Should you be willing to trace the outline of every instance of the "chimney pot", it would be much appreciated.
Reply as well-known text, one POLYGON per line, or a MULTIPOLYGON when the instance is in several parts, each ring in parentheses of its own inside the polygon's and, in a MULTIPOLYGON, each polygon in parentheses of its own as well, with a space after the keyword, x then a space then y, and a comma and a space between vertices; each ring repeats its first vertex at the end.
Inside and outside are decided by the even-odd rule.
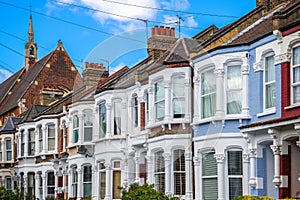
POLYGON ((175 37, 175 28, 173 27, 172 26, 170 36, 175 37))
POLYGON ((166 35, 166 36, 170 36, 170 27, 166 27, 165 31, 166 35))
POLYGON ((154 35, 159 35, 158 26, 154 26, 154 35))
POLYGON ((165 35, 165 31, 164 26, 160 26, 160 35, 165 35))

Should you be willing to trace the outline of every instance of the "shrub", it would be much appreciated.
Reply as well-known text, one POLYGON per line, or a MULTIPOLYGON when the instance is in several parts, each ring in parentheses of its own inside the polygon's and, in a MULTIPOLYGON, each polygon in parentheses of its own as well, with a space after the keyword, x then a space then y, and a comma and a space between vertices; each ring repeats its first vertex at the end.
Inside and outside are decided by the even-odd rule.
POLYGON ((234 200, 273 200, 275 199, 265 196, 252 196, 247 195, 243 196, 240 196, 233 199, 234 200))

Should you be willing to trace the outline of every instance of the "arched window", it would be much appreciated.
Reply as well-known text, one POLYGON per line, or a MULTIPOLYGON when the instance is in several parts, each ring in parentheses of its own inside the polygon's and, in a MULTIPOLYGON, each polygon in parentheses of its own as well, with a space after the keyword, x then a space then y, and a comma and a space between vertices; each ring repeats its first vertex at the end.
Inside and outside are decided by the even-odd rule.
POLYGON ((174 181, 174 194, 177 195, 185 195, 186 176, 185 173, 185 161, 184 150, 175 150, 173 153, 173 163, 174 181))
POLYGON ((242 196, 243 194, 243 183, 242 185, 243 179, 243 168, 242 155, 242 151, 240 150, 231 150, 227 152, 227 160, 228 172, 229 192, 229 198, 230 200, 236 198, 234 197, 242 196))
POLYGON ((93 114, 92 110, 85 110, 83 111, 84 119, 84 140, 85 142, 90 141, 92 141, 93 129, 93 114))
POLYGON ((120 199, 121 197, 121 189, 120 191, 119 186, 121 186, 121 166, 120 161, 114 161, 113 164, 113 199, 120 199))
POLYGON ((184 75, 177 75, 172 78, 172 97, 173 113, 173 117, 176 118, 183 118, 185 115, 185 90, 184 75))
POLYGON ((165 190, 165 161, 163 155, 163 151, 158 151, 160 152, 156 152, 154 157, 155 159, 155 172, 154 170, 155 184, 156 186, 158 191, 164 192, 165 190))
POLYGON ((215 75, 213 69, 210 69, 201 73, 201 118, 206 118, 214 116, 216 111, 216 82, 215 75))
POLYGON ((12 178, 10 176, 6 176, 8 177, 5 177, 5 186, 6 190, 12 190, 12 178))
POLYGON ((71 169, 71 173, 72 183, 71 181, 72 192, 71 196, 73 197, 77 197, 78 180, 78 177, 77 166, 73 166, 71 169))
POLYGON ((92 195, 92 166, 90 165, 85 165, 87 166, 83 166, 83 197, 91 197, 92 195))
POLYGON ((49 196, 53 197, 55 194, 55 179, 54 172, 48 172, 47 175, 47 196, 49 196))
POLYGON ((292 56, 291 71, 292 77, 291 76, 292 83, 291 81, 292 91, 292 102, 293 104, 298 103, 300 103, 300 44, 298 44, 298 46, 293 47, 292 50, 292 56))
POLYGON ((79 138, 79 120, 78 115, 74 115, 73 118, 73 143, 77 143, 79 138))
POLYGON ((12 142, 11 138, 6 138, 5 142, 6 146, 5 144, 6 152, 6 161, 11 161, 12 159, 12 144, 11 140, 12 142))
POLYGON ((99 164, 99 168, 100 182, 100 198, 103 199, 105 198, 106 186, 106 177, 105 164, 104 162, 100 162, 99 164))
POLYGON ((28 197, 33 197, 35 194, 35 173, 31 172, 29 172, 28 175, 27 180, 28 186, 27 191, 28 189, 27 194, 30 196, 28 197))
POLYGON ((107 127, 106 118, 106 109, 105 102, 101 102, 99 105, 99 134, 100 138, 105 138, 106 134, 107 127))

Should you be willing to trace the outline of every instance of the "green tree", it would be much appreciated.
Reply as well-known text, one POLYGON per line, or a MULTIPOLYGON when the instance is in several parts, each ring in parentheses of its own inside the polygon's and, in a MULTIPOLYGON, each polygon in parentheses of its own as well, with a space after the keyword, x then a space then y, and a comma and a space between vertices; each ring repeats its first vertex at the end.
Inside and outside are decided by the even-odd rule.
POLYGON ((154 189, 154 185, 152 183, 151 185, 145 184, 141 186, 136 183, 135 183, 131 185, 127 191, 125 188, 120 188, 122 191, 122 200, 179 200, 179 198, 177 197, 167 196, 162 192, 158 191, 154 189))
POLYGON ((21 198, 18 188, 17 188, 15 192, 14 192, 10 190, 6 190, 5 187, 1 186, 0 187, 0 200, 21 200, 21 198))

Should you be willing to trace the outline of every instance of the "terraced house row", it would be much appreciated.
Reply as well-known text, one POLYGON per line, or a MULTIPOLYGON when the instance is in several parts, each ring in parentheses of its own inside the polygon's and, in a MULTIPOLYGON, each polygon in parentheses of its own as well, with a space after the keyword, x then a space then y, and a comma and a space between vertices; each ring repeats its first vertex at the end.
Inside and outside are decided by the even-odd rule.
POLYGON ((0 156, 1 160, 0 173, 0 183, 8 189, 19 187, 22 193, 41 199, 51 196, 59 198, 74 198, 91 197, 95 200, 122 199, 118 186, 128 187, 131 183, 154 184, 157 190, 186 199, 209 199, 228 200, 241 195, 269 196, 275 198, 300 197, 300 13, 300 1, 276 0, 257 0, 255 9, 236 21, 222 28, 213 25, 191 38, 176 38, 174 28, 156 26, 152 28, 152 34, 148 41, 148 57, 130 68, 124 67, 110 76, 102 64, 86 63, 81 77, 68 55, 60 40, 54 51, 37 61, 37 46, 34 42, 32 23, 32 17, 29 24, 28 42, 25 46, 26 58, 24 67, 1 84, 0 101, 0 156))

